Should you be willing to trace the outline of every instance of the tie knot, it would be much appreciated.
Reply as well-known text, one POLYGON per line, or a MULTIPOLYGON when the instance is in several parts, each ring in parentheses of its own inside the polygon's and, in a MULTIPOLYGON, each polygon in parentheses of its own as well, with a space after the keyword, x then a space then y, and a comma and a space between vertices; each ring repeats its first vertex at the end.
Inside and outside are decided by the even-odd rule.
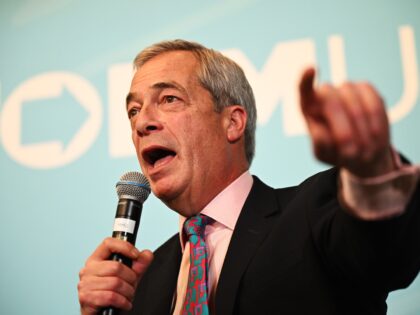
POLYGON ((210 218, 204 215, 199 214, 194 216, 187 219, 184 224, 184 230, 188 237, 195 236, 203 237, 205 226, 209 223, 210 219, 210 218))

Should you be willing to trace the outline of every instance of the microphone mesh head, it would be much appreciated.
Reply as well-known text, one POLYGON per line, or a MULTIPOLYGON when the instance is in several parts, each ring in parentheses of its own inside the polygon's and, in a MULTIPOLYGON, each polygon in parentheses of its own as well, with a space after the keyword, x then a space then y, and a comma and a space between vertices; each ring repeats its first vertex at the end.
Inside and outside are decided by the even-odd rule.
POLYGON ((147 199, 150 193, 150 186, 148 181, 146 177, 142 174, 138 172, 128 172, 122 175, 116 185, 116 190, 118 195, 120 199, 122 198, 133 199, 138 201, 142 203, 147 199))

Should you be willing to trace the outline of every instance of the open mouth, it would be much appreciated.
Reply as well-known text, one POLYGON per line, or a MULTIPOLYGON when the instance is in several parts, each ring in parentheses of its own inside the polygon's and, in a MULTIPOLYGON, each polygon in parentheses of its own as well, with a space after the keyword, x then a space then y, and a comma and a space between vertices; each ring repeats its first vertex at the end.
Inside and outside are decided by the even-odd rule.
POLYGON ((166 148, 158 147, 154 147, 156 148, 152 148, 144 150, 142 155, 144 160, 150 165, 154 167, 155 167, 171 159, 175 156, 176 156, 176 152, 166 148))

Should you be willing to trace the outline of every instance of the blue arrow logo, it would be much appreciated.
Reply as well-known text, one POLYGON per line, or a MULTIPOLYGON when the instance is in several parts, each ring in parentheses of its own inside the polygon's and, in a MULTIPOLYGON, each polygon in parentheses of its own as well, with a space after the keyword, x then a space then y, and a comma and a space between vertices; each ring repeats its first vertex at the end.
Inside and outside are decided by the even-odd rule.
POLYGON ((84 107, 79 104, 79 103, 67 89, 64 85, 58 97, 42 99, 36 99, 28 101, 24 101, 21 116, 22 127, 21 132, 21 145, 40 143, 53 140, 60 140, 65 147, 72 139, 80 127, 88 118, 88 114, 84 107))

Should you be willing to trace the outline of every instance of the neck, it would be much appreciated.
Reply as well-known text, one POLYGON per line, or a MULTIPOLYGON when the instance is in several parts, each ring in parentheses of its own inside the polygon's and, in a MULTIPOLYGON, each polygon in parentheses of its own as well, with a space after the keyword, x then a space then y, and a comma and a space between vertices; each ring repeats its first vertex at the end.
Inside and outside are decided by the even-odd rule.
POLYGON ((162 200, 169 208, 182 215, 186 217, 190 217, 197 214, 201 212, 207 204, 208 204, 220 193, 234 181, 246 171, 248 170, 248 166, 246 167, 238 168, 236 172, 233 172, 223 178, 215 178, 207 184, 206 189, 196 189, 193 193, 188 196, 179 196, 171 200, 162 200))

